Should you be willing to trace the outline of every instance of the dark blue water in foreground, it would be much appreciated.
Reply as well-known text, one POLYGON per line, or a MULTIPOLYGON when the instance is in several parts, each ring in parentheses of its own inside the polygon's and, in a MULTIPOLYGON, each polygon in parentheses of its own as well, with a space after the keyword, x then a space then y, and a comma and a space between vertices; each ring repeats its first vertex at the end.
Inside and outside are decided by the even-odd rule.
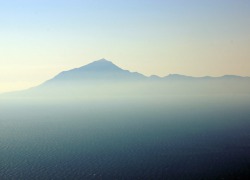
POLYGON ((1 103, 0 114, 0 179, 107 179, 220 179, 248 179, 250 175, 250 100, 249 96, 233 97, 214 97, 178 98, 151 100, 136 99, 132 100, 117 100, 87 101, 52 103, 1 103))

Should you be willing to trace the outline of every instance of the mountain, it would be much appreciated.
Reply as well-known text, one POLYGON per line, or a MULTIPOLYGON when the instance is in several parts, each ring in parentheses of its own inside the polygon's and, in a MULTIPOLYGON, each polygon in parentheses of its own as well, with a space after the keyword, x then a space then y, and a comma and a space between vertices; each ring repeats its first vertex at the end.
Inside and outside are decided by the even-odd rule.
POLYGON ((131 72, 127 70, 122 69, 114 64, 112 62, 105 59, 101 59, 93 62, 84 66, 67 71, 64 71, 59 74, 52 79, 44 83, 47 85, 51 84, 55 84, 69 82, 79 83, 94 82, 100 81, 103 82, 108 82, 113 81, 111 82, 120 81, 125 81, 123 80, 129 81, 142 80, 147 78, 143 75, 139 73, 135 72, 131 72))
POLYGON ((174 94, 178 93, 181 94, 190 92, 194 93, 207 92, 217 92, 224 93, 225 91, 236 92, 250 92, 250 78, 232 75, 227 75, 219 77, 212 77, 208 76, 202 77, 194 77, 177 74, 171 74, 164 77, 160 77, 155 75, 148 77, 136 72, 132 72, 123 69, 112 63, 112 62, 105 59, 100 59, 84 66, 66 71, 60 73, 53 78, 36 87, 27 90, 11 93, 7 93, 11 96, 15 95, 28 97, 30 96, 43 97, 66 96, 71 97, 72 95, 89 97, 87 96, 106 95, 126 96, 125 94, 129 96, 137 96, 141 94, 154 96, 158 94, 174 94))
POLYGON ((127 91, 128 87, 132 87, 127 84, 134 84, 147 81, 151 79, 141 74, 136 72, 132 72, 123 69, 112 63, 112 62, 105 59, 100 59, 84 66, 66 71, 61 72, 53 78, 45 82, 38 86, 26 90, 8 93, 11 97, 13 95, 29 97, 30 96, 37 96, 41 97, 50 96, 71 96, 72 94, 77 95, 94 95, 102 93, 106 94, 110 94, 116 92, 127 91))
POLYGON ((189 76, 182 75, 178 74, 169 74, 169 75, 164 77, 164 79, 171 80, 192 80, 196 79, 196 78, 189 76))

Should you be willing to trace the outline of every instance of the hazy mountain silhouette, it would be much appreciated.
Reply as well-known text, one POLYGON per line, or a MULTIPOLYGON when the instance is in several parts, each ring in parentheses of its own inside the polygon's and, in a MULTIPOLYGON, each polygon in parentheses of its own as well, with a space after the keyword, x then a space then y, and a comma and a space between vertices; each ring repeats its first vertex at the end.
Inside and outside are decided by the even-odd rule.
POLYGON ((84 66, 67 71, 63 71, 53 78, 45 82, 46 85, 51 84, 70 82, 80 83, 89 82, 94 82, 98 81, 107 82, 115 82, 119 81, 120 82, 125 80, 128 81, 132 81, 145 80, 149 81, 160 80, 207 80, 216 79, 229 80, 236 79, 234 80, 246 78, 248 77, 244 77, 232 75, 226 75, 219 77, 213 77, 209 76, 201 77, 195 77, 177 74, 170 74, 164 77, 160 77, 155 75, 151 75, 150 77, 145 76, 137 72, 131 72, 127 70, 125 70, 112 63, 112 62, 105 59, 100 59, 84 66))
POLYGON ((9 94, 26 95, 35 94, 41 96, 45 96, 49 95, 52 96, 60 94, 62 96, 76 94, 82 95, 105 94, 135 94, 143 94, 147 95, 149 94, 153 96, 156 94, 172 93, 201 92, 205 92, 220 91, 222 94, 224 91, 240 92, 246 92, 250 89, 249 84, 250 78, 232 75, 226 75, 219 77, 212 77, 208 76, 202 77, 194 77, 177 74, 171 74, 164 77, 160 77, 155 75, 148 77, 136 72, 132 72, 123 69, 114 64, 110 61, 103 59, 101 59, 81 67, 61 72, 53 78, 36 87, 27 90, 11 93, 9 94))
POLYGON ((112 81, 116 81, 127 80, 132 81, 137 80, 141 80, 146 78, 145 76, 139 73, 135 72, 131 72, 127 70, 124 70, 112 63, 112 62, 105 59, 101 59, 93 62, 84 66, 67 71, 64 71, 59 74, 52 79, 44 83, 47 85, 50 84, 59 83, 70 82, 68 81, 75 82, 80 82, 82 83, 92 81, 92 82, 97 81, 107 81, 105 82, 112 81))

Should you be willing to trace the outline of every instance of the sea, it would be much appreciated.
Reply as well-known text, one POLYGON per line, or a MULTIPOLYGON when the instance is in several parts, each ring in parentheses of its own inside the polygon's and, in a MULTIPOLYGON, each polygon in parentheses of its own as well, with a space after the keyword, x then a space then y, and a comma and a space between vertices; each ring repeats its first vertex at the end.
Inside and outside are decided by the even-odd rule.
POLYGON ((51 179, 56 180, 84 179, 89 180, 128 180, 159 179, 180 180, 197 179, 201 180, 212 179, 250 179, 250 94, 243 94, 179 95, 136 97, 116 97, 92 98, 56 99, 45 100, 39 99, 16 99, 8 100, 0 99, 0 180, 7 180, 41 180, 51 179))

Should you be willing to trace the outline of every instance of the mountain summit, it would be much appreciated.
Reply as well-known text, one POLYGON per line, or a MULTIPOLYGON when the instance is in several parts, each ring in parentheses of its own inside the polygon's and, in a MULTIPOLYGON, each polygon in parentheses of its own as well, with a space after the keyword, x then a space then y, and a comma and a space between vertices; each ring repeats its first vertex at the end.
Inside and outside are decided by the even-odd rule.
MULTIPOLYGON (((101 59, 81 67, 61 72, 53 78, 38 86, 30 89, 14 93, 18 96, 29 96, 44 97, 48 96, 52 97, 57 96, 63 97, 66 96, 71 97, 72 95, 77 96, 95 96, 98 94, 103 94, 110 95, 114 94, 119 95, 126 94, 130 96, 137 94, 138 95, 142 93, 147 94, 163 94, 167 93, 172 94, 188 92, 196 93, 205 92, 218 92, 225 93, 226 89, 230 89, 230 92, 248 92, 250 87, 248 86, 250 79, 249 77, 242 77, 230 75, 219 77, 193 77, 176 74, 171 74, 164 77, 153 76, 148 77, 136 72, 130 72, 119 67, 110 61, 105 59, 101 59)), ((9 95, 13 96, 13 92, 9 95)))
POLYGON ((105 59, 101 59, 96 61, 95 61, 91 63, 76 69, 71 70, 74 71, 76 70, 81 71, 95 71, 95 72, 97 71, 102 72, 107 71, 105 72, 110 71, 121 71, 122 69, 117 66, 110 61, 109 61, 105 59))
POLYGON ((140 80, 146 78, 145 76, 139 73, 135 72, 131 72, 127 70, 122 69, 114 64, 112 62, 105 59, 100 59, 84 66, 67 71, 64 71, 59 74, 52 79, 46 82, 45 84, 48 84, 69 81, 73 82, 77 82, 84 81, 82 82, 93 81, 106 81, 135 80, 140 80))

